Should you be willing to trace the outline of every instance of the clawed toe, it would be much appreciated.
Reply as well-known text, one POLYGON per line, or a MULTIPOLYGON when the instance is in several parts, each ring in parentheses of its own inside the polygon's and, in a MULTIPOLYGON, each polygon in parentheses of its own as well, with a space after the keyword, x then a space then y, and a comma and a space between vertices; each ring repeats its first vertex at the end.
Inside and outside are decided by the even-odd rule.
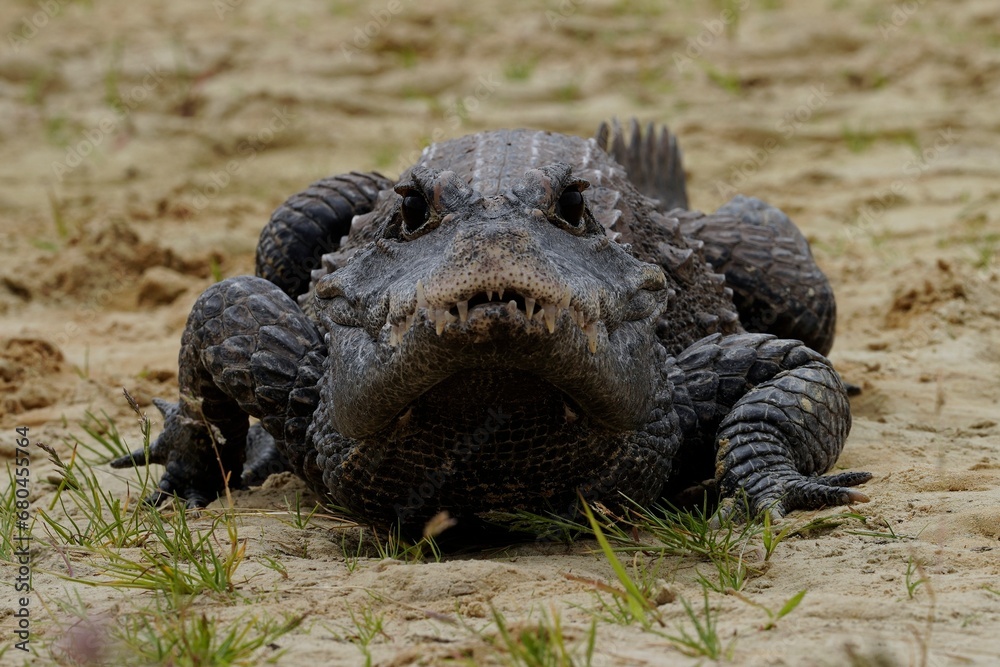
POLYGON ((812 510, 828 507, 870 502, 870 496, 856 489, 849 488, 869 481, 873 476, 866 472, 849 472, 823 477, 808 477, 796 473, 780 475, 762 475, 751 488, 741 488, 736 496, 744 501, 739 503, 736 498, 730 497, 723 500, 713 520, 713 526, 717 527, 727 520, 734 518, 762 518, 765 511, 773 522, 780 520, 788 512, 799 509, 812 510))
POLYGON ((169 473, 165 473, 158 484, 158 488, 147 496, 144 501, 148 506, 157 507, 174 498, 178 498, 182 500, 186 509, 199 509, 207 506, 215 496, 210 497, 201 490, 190 487, 184 488, 176 484, 169 473))
POLYGON ((873 476, 867 472, 853 471, 851 472, 841 473, 833 475, 810 478, 815 482, 829 486, 842 486, 846 487, 857 486, 871 480, 873 476))
POLYGON ((109 464, 111 468, 119 469, 133 467, 140 467, 152 464, 163 464, 166 460, 161 460, 153 455, 152 448, 148 451, 144 449, 138 449, 128 454, 113 460, 109 464))

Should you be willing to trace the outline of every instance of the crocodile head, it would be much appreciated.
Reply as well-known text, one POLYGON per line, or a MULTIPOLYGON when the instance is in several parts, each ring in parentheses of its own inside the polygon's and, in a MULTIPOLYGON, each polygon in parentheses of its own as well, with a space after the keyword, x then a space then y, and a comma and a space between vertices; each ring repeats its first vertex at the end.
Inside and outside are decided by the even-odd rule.
POLYGON ((558 163, 528 171, 508 189, 488 198, 455 173, 414 166, 363 222, 375 225, 375 239, 316 282, 314 306, 329 335, 332 428, 347 438, 391 443, 414 435, 410 450, 443 449, 428 440, 461 439, 463 431, 481 433, 483 423, 512 419, 495 446, 509 454, 554 447, 554 437, 572 426, 577 441, 582 431, 634 432, 648 421, 655 400, 659 346, 653 329, 669 295, 662 268, 633 258, 627 247, 612 240, 590 212, 585 193, 588 183, 574 176, 569 165, 558 163))

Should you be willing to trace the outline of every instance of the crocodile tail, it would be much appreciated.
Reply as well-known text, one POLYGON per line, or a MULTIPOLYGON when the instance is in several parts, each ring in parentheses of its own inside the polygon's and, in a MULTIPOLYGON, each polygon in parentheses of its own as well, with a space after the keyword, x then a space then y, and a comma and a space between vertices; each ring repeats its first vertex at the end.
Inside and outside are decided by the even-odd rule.
POLYGON ((305 190, 290 197, 276 209, 261 232, 256 255, 256 275, 269 280, 294 299, 309 289, 311 271, 320 267, 322 255, 337 249, 342 238, 348 234, 353 218, 372 209, 381 190, 391 187, 392 182, 377 172, 366 173, 352 172, 323 179, 312 184, 305 190))
POLYGON ((631 119, 627 138, 626 131, 616 118, 609 122, 602 122, 595 136, 596 143, 624 168, 634 186, 643 194, 658 201, 657 208, 663 213, 677 208, 688 209, 688 201, 681 152, 675 136, 663 125, 648 124, 644 133, 635 117, 631 119))

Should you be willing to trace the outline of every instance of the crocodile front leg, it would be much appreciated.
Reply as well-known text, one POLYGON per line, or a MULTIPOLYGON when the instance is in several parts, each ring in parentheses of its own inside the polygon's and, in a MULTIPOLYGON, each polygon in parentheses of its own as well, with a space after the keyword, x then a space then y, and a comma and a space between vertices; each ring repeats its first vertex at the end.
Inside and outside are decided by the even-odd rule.
POLYGON ((285 293, 294 298, 306 292, 309 286, 312 270, 320 267, 322 254, 339 249, 341 239, 348 234, 354 217, 372 210, 380 191, 390 188, 393 182, 376 172, 367 173, 351 172, 316 181, 303 191, 293 195, 277 208, 261 232, 256 253, 256 275, 269 280, 279 286, 285 293))
POLYGON ((808 509, 866 501, 868 496, 850 487, 869 481, 870 473, 852 472, 824 477, 819 476, 831 469, 843 447, 851 425, 850 408, 844 386, 827 359, 798 341, 778 339, 766 334, 742 334, 725 337, 717 334, 698 341, 674 360, 669 376, 675 387, 675 405, 685 438, 678 458, 682 464, 681 481, 700 481, 714 461, 714 476, 722 496, 730 499, 741 492, 746 494, 752 514, 770 510, 775 519, 794 509, 808 509))
MULTIPOLYGON (((297 305, 272 282, 259 278, 244 276, 226 280, 207 289, 196 301, 183 334, 179 359, 180 401, 176 404, 158 404, 165 417, 164 431, 151 446, 148 459, 142 449, 112 462, 114 468, 158 462, 167 467, 150 501, 157 503, 173 493, 185 499, 189 507, 206 505, 229 486, 239 487, 246 456, 249 415, 257 418, 298 475, 315 462, 309 455, 305 432, 318 403, 318 384, 326 357, 320 334, 297 305)), ((259 460, 278 460, 266 445, 262 450, 258 438, 254 438, 250 448, 259 460)), ((261 475, 258 464, 254 472, 261 475)))

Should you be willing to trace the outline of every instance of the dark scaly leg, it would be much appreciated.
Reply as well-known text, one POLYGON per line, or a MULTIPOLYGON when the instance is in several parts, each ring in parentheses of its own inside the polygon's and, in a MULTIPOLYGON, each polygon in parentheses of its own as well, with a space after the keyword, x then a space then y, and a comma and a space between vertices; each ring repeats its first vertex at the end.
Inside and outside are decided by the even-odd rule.
MULTIPOLYGON (((165 417, 164 430, 151 447, 148 459, 141 449, 111 463, 115 468, 159 462, 167 467, 151 500, 157 502, 174 493, 185 499, 188 506, 204 506, 225 489, 227 480, 219 466, 226 470, 230 487, 239 487, 247 449, 248 415, 261 418, 261 425, 273 439, 278 451, 286 455, 294 470, 300 474, 310 465, 305 454, 306 430, 318 403, 318 386, 326 355, 319 333, 289 296, 267 280, 246 276, 228 279, 209 288, 196 301, 183 335, 179 360, 180 401, 176 404, 157 403, 165 417)), ((269 442, 251 438, 250 451, 256 456, 250 471, 259 477, 273 457, 269 442)))
POLYGON ((757 199, 739 195, 709 216, 696 212, 672 212, 681 220, 681 230, 685 236, 703 241, 706 258, 717 272, 724 274, 744 328, 752 332, 770 333, 781 338, 801 340, 821 354, 827 354, 833 345, 836 316, 835 300, 829 281, 814 261, 808 242, 791 220, 781 211, 757 199))
POLYGON ((307 291, 312 270, 320 267, 321 255, 337 250, 341 239, 348 234, 353 217, 371 211, 375 203, 379 192, 392 186, 392 182, 377 172, 367 173, 352 172, 323 179, 312 184, 305 190, 290 197, 276 209, 262 230, 258 244, 256 259, 256 275, 271 281, 293 298, 307 291))
POLYGON ((704 479, 712 470, 721 495, 728 499, 745 492, 752 514, 768 510, 777 518, 794 509, 809 509, 869 500, 862 492, 847 488, 869 481, 870 473, 855 472, 819 477, 834 465, 850 430, 851 418, 846 392, 839 378, 826 359, 798 341, 779 339, 763 334, 741 334, 729 336, 714 335, 697 342, 675 359, 669 376, 675 387, 675 403, 684 437, 678 460, 681 465, 674 487, 704 479))

